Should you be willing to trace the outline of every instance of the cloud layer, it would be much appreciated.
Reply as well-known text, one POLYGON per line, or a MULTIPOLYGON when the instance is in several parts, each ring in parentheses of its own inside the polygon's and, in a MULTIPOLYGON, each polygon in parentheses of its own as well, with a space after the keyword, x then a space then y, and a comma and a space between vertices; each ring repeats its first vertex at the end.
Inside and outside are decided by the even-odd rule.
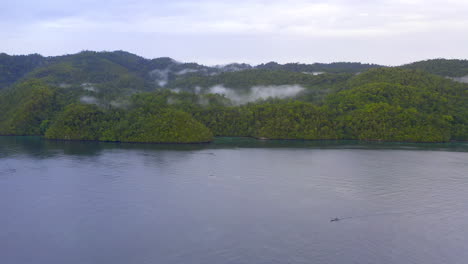
POLYGON ((11 53, 24 53, 39 52, 48 55, 74 52, 84 49, 102 50, 125 49, 148 57, 171 56, 183 61, 194 60, 206 63, 225 63, 236 61, 259 63, 267 60, 312 62, 321 61, 350 60, 394 64, 433 57, 468 57, 468 50, 460 43, 467 43, 468 14, 468 1, 454 0, 408 0, 348 1, 341 0, 319 1, 294 0, 290 1, 265 0, 247 1, 216 1, 212 0, 190 1, 144 1, 115 0, 100 2, 87 0, 73 1, 46 0, 42 1, 18 0, 4 3, 0 12, 0 27, 5 39, 0 45, 0 50, 11 53))

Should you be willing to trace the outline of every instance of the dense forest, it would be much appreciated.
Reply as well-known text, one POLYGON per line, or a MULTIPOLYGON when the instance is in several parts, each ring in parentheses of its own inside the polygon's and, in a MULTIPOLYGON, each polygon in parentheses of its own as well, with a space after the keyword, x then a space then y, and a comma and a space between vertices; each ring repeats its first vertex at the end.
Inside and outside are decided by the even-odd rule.
POLYGON ((128 142, 184 143, 209 142, 216 136, 237 136, 267 139, 302 139, 306 140, 341 139, 417 142, 444 142, 452 140, 468 140, 468 84, 463 81, 468 72, 467 60, 448 60, 440 59, 417 62, 399 67, 386 67, 372 64, 350 63, 279 64, 274 62, 254 66, 237 63, 211 67, 193 63, 182 63, 169 58, 146 59, 124 51, 106 52, 85 51, 80 53, 55 57, 44 57, 40 55, 14 56, 0 53, 0 135, 40 135, 50 139, 128 142))
POLYGON ((468 75, 468 60, 459 60, 453 59, 449 60, 443 59, 432 59, 434 60, 429 60, 416 62, 402 66, 402 68, 411 69, 417 69, 425 71, 431 73, 443 76, 452 77, 463 77, 468 75))

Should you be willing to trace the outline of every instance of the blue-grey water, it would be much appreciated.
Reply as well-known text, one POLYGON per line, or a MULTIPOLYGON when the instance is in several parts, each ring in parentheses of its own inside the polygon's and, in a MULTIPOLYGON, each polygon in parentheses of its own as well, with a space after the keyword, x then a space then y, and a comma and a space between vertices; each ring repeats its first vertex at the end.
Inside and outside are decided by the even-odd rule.
POLYGON ((254 141, 247 139, 219 139, 214 144, 192 145, 158 145, 47 141, 33 137, 0 137, 0 263, 11 264, 41 263, 54 264, 101 264, 230 263, 234 264, 309 263, 438 263, 468 263, 468 144, 365 144, 357 142, 254 141), (341 221, 329 222, 336 216, 341 221))

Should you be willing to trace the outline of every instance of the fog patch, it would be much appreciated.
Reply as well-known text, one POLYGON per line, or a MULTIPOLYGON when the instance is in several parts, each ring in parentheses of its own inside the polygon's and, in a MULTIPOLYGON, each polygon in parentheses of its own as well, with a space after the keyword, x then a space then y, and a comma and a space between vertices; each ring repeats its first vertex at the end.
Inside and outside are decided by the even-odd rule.
POLYGON ((182 101, 177 98, 171 97, 167 97, 166 102, 169 105, 180 104, 182 101))
POLYGON ((128 100, 124 100, 118 101, 114 100, 110 102, 109 105, 115 108, 125 109, 129 108, 129 107, 131 104, 128 100))
POLYGON ((467 76, 459 77, 458 77, 449 78, 457 82, 464 83, 468 83, 468 74, 467 76))
POLYGON ((293 97, 304 90, 305 88, 299 85, 290 85, 268 86, 254 86, 247 90, 237 90, 225 87, 222 85, 217 85, 208 89, 208 93, 218 94, 223 95, 234 103, 239 105, 264 99, 273 98, 283 99, 293 97))
POLYGON ((64 83, 60 83, 59 86, 61 88, 70 88, 71 86, 71 84, 64 83))
POLYGON ((197 100, 198 105, 206 107, 207 105, 208 107, 210 103, 208 98, 201 96, 199 97, 198 98, 198 102, 197 100))
POLYGON ((191 73, 196 73, 201 71, 202 70, 195 69, 185 68, 187 69, 183 69, 177 72, 174 73, 177 75, 183 75, 191 73))
POLYGON ((86 104, 98 104, 98 99, 92 96, 83 96, 80 98, 80 102, 86 104))
POLYGON ((82 83, 81 86, 84 90, 88 91, 97 92, 98 90, 93 84, 89 83, 82 83))
POLYGON ((315 76, 323 74, 325 74, 325 72, 319 71, 315 71, 313 72, 302 72, 302 73, 311 75, 315 76))
POLYGON ((179 88, 172 88, 168 90, 175 93, 179 93, 183 92, 183 90, 179 88))
POLYGON ((156 69, 149 72, 150 77, 154 79, 157 84, 161 87, 163 87, 166 85, 167 85, 169 78, 169 68, 167 68, 163 70, 156 69))

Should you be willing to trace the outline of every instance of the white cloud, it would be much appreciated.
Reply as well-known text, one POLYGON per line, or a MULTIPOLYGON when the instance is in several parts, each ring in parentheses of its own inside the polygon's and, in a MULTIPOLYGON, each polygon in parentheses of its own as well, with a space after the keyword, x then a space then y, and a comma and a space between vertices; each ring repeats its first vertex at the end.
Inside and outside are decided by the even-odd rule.
MULTIPOLYGON (((462 1, 451 0, 448 5, 443 1, 400 0, 372 2, 365 4, 335 1, 312 3, 308 1, 259 1, 223 2, 217 1, 175 2, 171 4, 166 4, 165 8, 172 11, 165 14, 160 12, 156 14, 154 10, 159 6, 154 5, 133 7, 133 13, 123 14, 119 13, 113 16, 103 15, 98 12, 88 11, 78 15, 43 20, 39 25, 41 29, 84 30, 176 34, 243 34, 247 35, 262 34, 273 34, 319 36, 370 36, 393 35, 416 32, 424 32, 434 30, 461 30, 468 25, 468 5, 462 1)), ((114 7, 117 11, 122 8, 114 7)))
POLYGON ((171 56, 183 54, 189 44, 191 49, 186 53, 198 55, 176 57, 183 60, 199 59, 221 63, 236 61, 259 61, 259 54, 272 60, 277 59, 293 61, 301 60, 314 49, 321 48, 320 52, 326 60, 335 60, 339 49, 352 55, 340 56, 341 60, 350 59, 366 60, 376 58, 394 63, 398 59, 394 55, 370 53, 379 41, 391 42, 387 46, 400 46, 398 62, 411 58, 421 58, 441 56, 466 56, 466 49, 461 45, 443 50, 438 43, 449 45, 468 42, 466 31, 468 27, 468 1, 464 0, 326 0, 313 1, 301 0, 282 1, 276 0, 241 0, 237 1, 209 0, 161 1, 141 0, 136 2, 128 0, 113 0, 102 2, 87 0, 68 1, 64 0, 18 0, 2 6, 0 13, 0 29, 4 38, 0 46, 1 51, 16 53, 44 52, 49 53, 66 51, 73 52, 83 49, 125 49, 149 56, 171 56), (343 45, 330 44, 340 40, 343 45))

